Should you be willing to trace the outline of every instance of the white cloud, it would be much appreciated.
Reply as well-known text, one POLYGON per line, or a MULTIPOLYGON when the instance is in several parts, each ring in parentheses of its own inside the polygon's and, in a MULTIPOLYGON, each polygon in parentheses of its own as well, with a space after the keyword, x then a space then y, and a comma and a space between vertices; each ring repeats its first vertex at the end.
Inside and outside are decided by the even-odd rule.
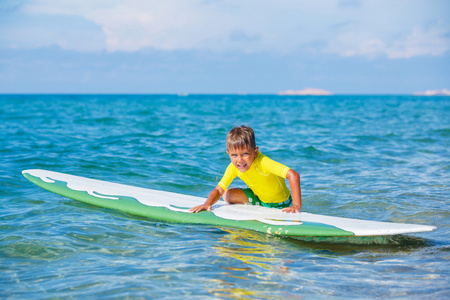
POLYGON ((105 0, 87 1, 65 0, 35 0, 22 3, 20 10, 24 17, 36 22, 22 22, 0 23, 0 44, 26 46, 30 48, 48 45, 58 45, 64 49, 83 51, 96 51, 100 50, 133 52, 146 48, 165 50, 177 50, 181 49, 248 52, 267 51, 275 53, 283 53, 301 50, 332 53, 344 56, 360 56, 372 58, 383 55, 393 59, 406 58, 422 55, 442 55, 449 50, 450 25, 438 20, 447 17, 442 11, 449 5, 437 0, 424 1, 419 0, 395 1, 368 0, 364 1, 348 0, 306 1, 287 0, 273 1, 258 0, 252 1, 229 0, 223 1, 185 0, 181 1, 173 0, 156 1, 148 0, 105 0), (84 23, 83 28, 73 25, 84 23), (432 28, 428 24, 438 24, 432 28), (1 38, 2 34, 9 39, 1 38))
POLYGON ((335 40, 331 42, 325 52, 337 53, 342 56, 348 57, 351 56, 363 56, 371 58, 384 55, 392 59, 407 58, 426 55, 437 56, 445 54, 450 48, 450 29, 441 23, 427 30, 419 26, 416 27, 409 32, 405 36, 401 36, 395 39, 393 36, 376 36, 375 33, 372 37, 369 32, 356 32, 340 34, 335 40))
POLYGON ((296 12, 307 8, 312 12, 321 10, 321 5, 306 5, 287 0, 276 3, 268 1, 252 1, 244 2, 237 0, 207 2, 202 0, 178 1, 174 0, 158 1, 145 1, 135 0, 117 4, 106 9, 90 11, 86 13, 85 17, 101 25, 106 37, 108 51, 134 51, 148 47, 166 50, 188 49, 222 51, 234 50, 247 52, 260 51, 288 51, 307 41, 311 34, 300 34, 297 27, 301 27, 307 18, 300 19, 296 12))
POLYGON ((349 32, 338 35, 334 40, 330 42, 328 46, 325 50, 325 52, 336 53, 340 55, 345 57, 356 56, 364 56, 373 58, 379 55, 385 51, 386 45, 381 39, 377 38, 371 36, 366 33, 349 32))
POLYGON ((391 47, 386 49, 386 53, 389 58, 408 58, 425 55, 438 56, 443 54, 450 50, 450 30, 443 26, 439 25, 428 30, 425 30, 420 27, 414 28, 410 34, 403 39, 394 42, 391 47))
MULTIPOLYGON (((252 32, 252 26, 246 26, 246 7, 241 5, 234 8, 232 3, 213 2, 209 3, 200 0, 182 1, 171 0, 159 1, 129 0, 125 2, 116 0, 91 2, 81 5, 75 1, 65 0, 59 1, 56 6, 54 1, 44 0, 38 0, 26 6, 26 12, 32 14, 61 15, 74 15, 79 16, 99 25, 103 32, 107 51, 134 51, 149 47, 165 50, 188 49, 214 49, 229 48, 228 40, 231 33, 240 31, 249 36, 255 36, 258 32, 252 32)), ((258 28, 256 22, 253 27, 258 28)))

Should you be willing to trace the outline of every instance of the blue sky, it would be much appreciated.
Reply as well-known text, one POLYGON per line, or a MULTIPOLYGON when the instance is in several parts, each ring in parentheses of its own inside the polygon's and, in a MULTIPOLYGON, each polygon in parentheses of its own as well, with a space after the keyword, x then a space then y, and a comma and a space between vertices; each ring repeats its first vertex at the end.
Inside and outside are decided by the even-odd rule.
POLYGON ((270 1, 262 0, 167 0, 163 1, 143 0, 57 0, 1 0, 0 5, 0 93, 274 93, 290 89, 319 88, 338 94, 409 94, 425 90, 450 88, 450 0, 323 0, 319 1, 285 0, 270 1))

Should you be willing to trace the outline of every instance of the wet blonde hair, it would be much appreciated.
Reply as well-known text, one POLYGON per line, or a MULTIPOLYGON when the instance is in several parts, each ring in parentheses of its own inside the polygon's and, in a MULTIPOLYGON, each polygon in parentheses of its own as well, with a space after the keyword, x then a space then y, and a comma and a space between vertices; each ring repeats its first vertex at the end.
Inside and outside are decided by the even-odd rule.
POLYGON ((255 135, 253 129, 249 127, 244 125, 244 126, 235 127, 229 131, 227 135, 226 142, 227 150, 236 149, 241 149, 245 148, 250 149, 256 149, 255 135))

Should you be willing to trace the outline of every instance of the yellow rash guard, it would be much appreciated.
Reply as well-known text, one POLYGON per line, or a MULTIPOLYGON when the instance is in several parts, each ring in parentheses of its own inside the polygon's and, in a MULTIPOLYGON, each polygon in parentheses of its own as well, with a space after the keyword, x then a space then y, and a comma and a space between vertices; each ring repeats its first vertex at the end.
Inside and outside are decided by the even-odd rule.
POLYGON ((218 185, 225 191, 236 177, 238 177, 243 180, 252 191, 258 196, 260 200, 266 203, 277 203, 285 201, 289 198, 290 192, 285 182, 285 179, 290 168, 269 158, 258 151, 258 154, 251 166, 246 172, 240 172, 231 162, 228 166, 224 175, 218 185))

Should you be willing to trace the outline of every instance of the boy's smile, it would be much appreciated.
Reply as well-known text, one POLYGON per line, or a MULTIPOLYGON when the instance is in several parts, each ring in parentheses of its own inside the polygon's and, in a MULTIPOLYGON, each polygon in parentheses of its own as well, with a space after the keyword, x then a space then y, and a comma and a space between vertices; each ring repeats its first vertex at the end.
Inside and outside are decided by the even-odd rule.
POLYGON ((229 156, 231 161, 236 168, 241 172, 246 172, 250 168, 258 153, 258 147, 255 149, 242 148, 232 149, 228 150, 227 153, 229 156))

